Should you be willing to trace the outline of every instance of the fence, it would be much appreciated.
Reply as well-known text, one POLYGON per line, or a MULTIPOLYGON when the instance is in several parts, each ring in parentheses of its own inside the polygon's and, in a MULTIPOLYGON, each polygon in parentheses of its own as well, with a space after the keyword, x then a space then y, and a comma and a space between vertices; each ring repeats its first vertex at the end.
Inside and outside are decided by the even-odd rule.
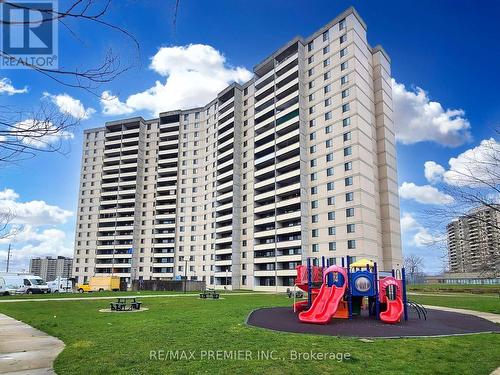
POLYGON ((132 290, 135 291, 147 290, 152 291, 189 291, 187 292, 196 291, 202 291, 206 289, 206 285, 204 281, 180 280, 132 280, 132 290))

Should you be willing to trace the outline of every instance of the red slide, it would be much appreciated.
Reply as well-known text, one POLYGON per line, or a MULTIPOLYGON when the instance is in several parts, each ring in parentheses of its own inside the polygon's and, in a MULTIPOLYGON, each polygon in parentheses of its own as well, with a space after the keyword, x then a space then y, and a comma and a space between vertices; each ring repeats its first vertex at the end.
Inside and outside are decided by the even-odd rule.
POLYGON ((381 320, 386 323, 390 323, 394 324, 399 322, 403 313, 404 308, 403 303, 400 297, 396 297, 395 301, 387 299, 386 304, 387 302, 387 310, 379 314, 381 320))
POLYGON ((327 324, 336 312, 340 302, 345 293, 347 282, 347 274, 343 268, 336 266, 331 266, 325 270, 324 277, 323 275, 324 281, 318 295, 312 304, 311 308, 307 311, 302 312, 298 315, 301 322, 319 324, 327 324), (343 275, 344 284, 340 287, 333 286, 329 287, 327 281, 327 275, 332 272, 337 272, 343 275))

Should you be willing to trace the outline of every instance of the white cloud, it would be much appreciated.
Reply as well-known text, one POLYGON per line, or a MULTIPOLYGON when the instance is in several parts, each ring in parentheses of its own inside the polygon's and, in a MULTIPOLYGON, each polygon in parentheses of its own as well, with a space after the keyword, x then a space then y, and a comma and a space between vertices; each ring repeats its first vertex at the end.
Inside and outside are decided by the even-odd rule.
POLYGON ((444 109, 439 102, 431 101, 426 92, 418 86, 415 91, 408 91, 404 84, 398 83, 392 78, 394 118, 397 140, 404 144, 412 144, 424 141, 433 141, 443 145, 453 147, 458 146, 470 140, 471 136, 469 129, 470 125, 469 121, 464 117, 465 113, 462 109, 444 109))
POLYGON ((129 107, 125 103, 121 102, 117 96, 112 95, 110 91, 105 91, 101 94, 101 98, 100 100, 103 114, 108 115, 119 115, 128 114, 134 112, 134 109, 129 107))
POLYGON ((424 173, 426 180, 432 184, 434 184, 439 182, 442 181, 442 180, 445 169, 439 164, 433 161, 426 161, 424 164, 424 173))
MULTIPOLYGON (((72 256, 73 252, 73 243, 72 239, 68 237, 64 231, 54 228, 40 229, 28 225, 19 233, 14 237, 6 239, 0 240, 0 243, 12 243, 11 260, 11 269, 19 271, 28 269, 29 265, 29 259, 34 257, 57 256, 72 256)), ((0 259, 3 261, 7 256, 7 252, 3 247, 0 251, 0 259)))
POLYGON ((453 203, 454 200, 452 196, 443 193, 436 188, 430 185, 419 186, 413 183, 403 182, 399 189, 399 193, 401 198, 405 199, 414 200, 419 203, 426 204, 442 205, 447 204, 453 203))
POLYGON ((13 217, 11 224, 44 225, 60 224, 65 223, 73 214, 72 212, 61 208, 57 206, 47 204, 45 201, 40 200, 36 200, 25 202, 18 202, 19 195, 11 189, 6 189, 0 192, 0 212, 9 212, 13 217))
POLYGON ((252 73, 243 67, 232 67, 227 65, 225 56, 219 51, 209 45, 197 44, 192 44, 185 46, 163 47, 152 57, 150 67, 153 71, 166 78, 164 83, 157 80, 152 87, 144 91, 129 96, 123 103, 118 98, 114 98, 110 92, 103 92, 104 100, 101 96, 101 103, 104 114, 114 115, 127 114, 133 111, 146 110, 156 116, 161 112, 176 109, 182 109, 204 105, 215 98, 217 94, 232 82, 246 82, 252 77, 252 73))
POLYGON ((410 213, 403 213, 403 215, 401 218, 401 228, 403 237, 409 237, 409 244, 418 247, 427 247, 435 244, 445 239, 439 235, 435 235, 431 234, 429 229, 420 224, 410 213))
POLYGON ((58 107, 60 112, 64 114, 67 114, 77 119, 82 120, 88 119, 96 111, 92 108, 85 108, 79 99, 76 99, 65 93, 64 94, 52 95, 46 92, 43 95, 48 98, 58 107))
POLYGON ((478 146, 467 150, 456 157, 449 159, 449 169, 443 175, 444 182, 450 185, 466 185, 473 186, 478 184, 482 181, 492 184, 498 184, 498 179, 500 176, 500 143, 494 139, 490 138, 482 141, 478 146))
POLYGON ((15 126, 21 135, 17 136, 22 142, 28 146, 42 149, 67 139, 72 139, 75 135, 68 131, 60 130, 49 121, 40 121, 32 119, 27 119, 15 124, 15 126))
POLYGON ((5 94, 6 94, 10 96, 17 94, 27 93, 28 91, 27 87, 25 86, 24 88, 20 89, 15 88, 12 84, 9 78, 1 78, 0 81, 0 95, 5 94))

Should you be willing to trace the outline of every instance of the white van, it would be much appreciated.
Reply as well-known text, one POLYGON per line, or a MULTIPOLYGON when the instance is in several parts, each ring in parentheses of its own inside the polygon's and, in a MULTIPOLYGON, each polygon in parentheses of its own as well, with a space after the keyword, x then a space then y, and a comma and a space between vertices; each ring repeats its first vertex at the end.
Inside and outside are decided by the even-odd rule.
POLYGON ((28 275, 19 275, 22 279, 23 283, 21 290, 20 289, 21 293, 31 294, 40 293, 48 293, 49 291, 48 287, 44 280, 38 276, 28 275))
POLYGON ((73 290, 73 284, 71 280, 67 278, 58 277, 55 280, 47 282, 47 284, 50 293, 65 293, 72 292, 73 290))
POLYGON ((22 286, 22 281, 18 276, 14 276, 0 275, 0 296, 14 295, 22 286))

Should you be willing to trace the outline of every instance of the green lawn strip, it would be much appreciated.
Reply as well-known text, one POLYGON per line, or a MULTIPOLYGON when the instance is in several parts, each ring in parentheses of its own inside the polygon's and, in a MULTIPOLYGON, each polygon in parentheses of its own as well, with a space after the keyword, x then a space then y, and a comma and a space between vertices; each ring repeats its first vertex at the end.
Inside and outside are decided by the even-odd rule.
MULTIPOLYGON (((117 292, 107 291, 102 292, 80 293, 60 293, 38 294, 33 294, 29 295, 25 294, 10 296, 0 296, 0 301, 14 299, 41 299, 64 298, 77 298, 100 297, 115 297, 130 296, 139 297, 142 295, 162 295, 185 294, 191 294, 198 295, 200 291, 195 291, 183 293, 184 292, 164 291, 142 291, 138 292, 132 291, 121 291, 117 292)), ((217 290, 220 294, 243 293, 257 293, 253 291, 241 290, 217 290)))
POLYGON ((487 296, 478 296, 478 298, 472 298, 469 296, 448 296, 450 295, 441 296, 411 295, 408 295, 408 298, 422 304, 440 306, 473 310, 492 313, 500 314, 500 298, 497 296, 485 297, 487 296))
POLYGON ((58 374, 71 374, 132 373, 136 374, 167 373, 183 374, 204 373, 285 374, 324 373, 347 374, 356 372, 363 373, 394 373, 417 374, 437 373, 446 374, 487 374, 500 365, 500 335, 488 334, 441 338, 382 340, 366 343, 350 338, 282 333, 246 326, 245 320, 251 310, 261 307, 290 305, 290 300, 281 295, 229 295, 218 301, 193 298, 152 298, 143 300, 144 305, 151 309, 145 312, 126 314, 98 313, 99 308, 107 307, 105 301, 90 300, 48 304, 23 302, 0 305, 0 311, 62 339, 67 345, 56 361, 55 368, 58 374), (304 353, 317 352, 350 353, 352 359, 342 362, 331 360, 314 361, 260 360, 239 361, 235 360, 199 360, 202 350, 250 350, 255 358, 258 351, 274 351, 275 356, 288 360, 291 350, 304 353), (150 360, 150 350, 196 350, 197 360, 150 360))

